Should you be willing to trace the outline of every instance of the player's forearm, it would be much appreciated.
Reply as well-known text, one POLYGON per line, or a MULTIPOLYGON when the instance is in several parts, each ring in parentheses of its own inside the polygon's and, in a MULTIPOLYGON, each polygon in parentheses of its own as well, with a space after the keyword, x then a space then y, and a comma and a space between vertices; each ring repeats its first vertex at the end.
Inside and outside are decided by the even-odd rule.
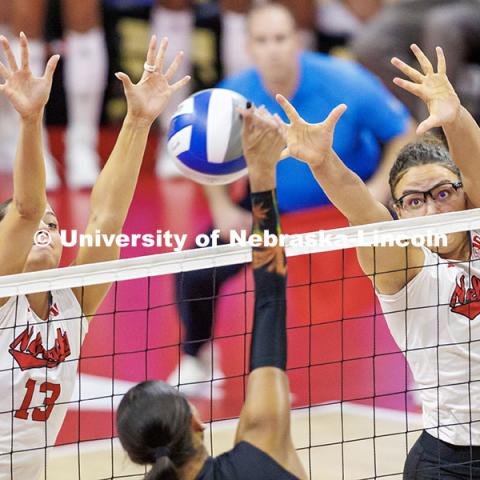
POLYGON ((42 119, 43 115, 39 115, 28 119, 22 119, 20 123, 20 132, 13 174, 14 191, 13 196, 14 204, 19 214, 23 217, 39 221, 43 217, 46 206, 45 166, 44 162, 42 142, 42 119))
POLYGON ((91 203, 91 215, 97 219, 98 228, 106 233, 110 231, 114 233, 122 228, 132 201, 142 162, 150 129, 150 125, 131 118, 127 115, 125 119, 114 148, 96 183, 92 192, 91 203))
POLYGON ((388 220, 391 220, 391 216, 387 209, 379 202, 375 199, 359 176, 345 166, 335 152, 332 152, 328 159, 312 169, 313 175, 325 193, 331 201, 349 221, 353 225, 358 225, 371 223, 388 220))
POLYGON ((203 188, 207 201, 212 212, 213 212, 224 205, 232 202, 229 194, 228 187, 224 185, 205 185, 203 188))
MULTIPOLYGON (((273 434, 275 438, 284 439, 289 433, 289 412, 290 406, 288 381, 285 373, 287 362, 286 303, 287 266, 284 249, 280 247, 255 247, 252 254, 252 263, 255 286, 255 299, 253 327, 250 354, 250 374, 245 407, 242 414, 246 419, 242 426, 248 429, 258 430, 264 435, 273 434)), ((253 233, 263 236, 264 230, 280 235, 280 224, 276 201, 275 190, 261 192, 252 192, 253 233)))
MULTIPOLYGON (((256 169, 249 173, 250 188, 252 193, 268 191, 273 191, 276 187, 276 170, 269 168, 267 169, 256 169)), ((275 205, 276 203, 276 194, 275 196, 275 205)))
POLYGON ((453 159, 460 169, 462 174, 467 193, 476 204, 476 206, 480 206, 480 194, 478 193, 478 186, 480 183, 480 178, 479 174, 480 168, 480 128, 470 113, 464 107, 460 107, 460 111, 453 123, 442 126, 447 138, 449 150, 453 159), (471 191, 467 191, 469 186, 472 186, 471 191))
MULTIPOLYGON (((251 349, 250 366, 251 370, 261 367, 275 367, 285 370, 287 346, 286 333, 286 260, 284 247, 261 247, 253 248, 252 261, 255 285, 254 323, 251 349)), ((281 230, 275 190, 257 191, 251 193, 253 221, 253 233, 263 237, 266 230, 271 234, 279 235, 281 230)), ((250 176, 252 189, 256 188, 256 184, 250 176)))

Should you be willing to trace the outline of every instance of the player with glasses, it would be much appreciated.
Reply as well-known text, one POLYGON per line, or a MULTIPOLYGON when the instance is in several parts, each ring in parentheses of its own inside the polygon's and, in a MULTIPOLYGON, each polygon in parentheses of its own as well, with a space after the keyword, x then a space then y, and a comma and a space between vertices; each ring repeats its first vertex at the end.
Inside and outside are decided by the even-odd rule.
POLYGON ((436 208, 441 211, 443 208, 447 208, 452 202, 462 192, 459 192, 463 186, 462 181, 456 182, 443 182, 433 187, 426 191, 418 191, 414 190, 405 192, 400 198, 396 199, 394 197, 394 203, 397 207, 409 212, 418 212, 419 215, 424 215, 428 205, 429 197, 434 204, 436 208))
MULTIPOLYGON (((480 310, 474 307, 478 299, 472 295, 480 277, 479 231, 453 233, 447 236, 448 244, 439 248, 423 246, 359 248, 356 253, 362 269, 371 279, 391 333, 410 366, 422 404, 424 430, 408 454, 403 473, 403 479, 429 480, 480 479, 480 340, 480 310)), ((429 117, 418 126, 417 133, 423 135, 432 128, 442 127, 448 142, 448 150, 440 141, 425 136, 401 150, 390 172, 389 181, 395 211, 400 219, 431 215, 480 207, 480 129, 473 118, 463 106, 448 79, 443 51, 437 47, 438 64, 436 70, 418 46, 412 44, 412 49, 422 69, 418 71, 395 57, 392 62, 408 79, 394 78, 395 84, 422 99, 428 107, 429 117)), ((346 105, 338 105, 324 122, 317 124, 306 123, 284 97, 277 96, 291 123, 286 127, 287 147, 281 157, 293 156, 308 163, 316 179, 331 201, 348 219, 351 225, 360 225, 392 220, 392 215, 387 208, 374 199, 361 179, 345 166, 332 147, 334 129, 346 109, 346 105)))

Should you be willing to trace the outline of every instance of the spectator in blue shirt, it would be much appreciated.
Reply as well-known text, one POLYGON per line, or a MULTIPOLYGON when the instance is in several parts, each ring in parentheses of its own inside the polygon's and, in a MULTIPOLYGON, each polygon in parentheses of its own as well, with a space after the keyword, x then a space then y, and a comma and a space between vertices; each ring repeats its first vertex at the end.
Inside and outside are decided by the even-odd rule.
MULTIPOLYGON (((339 122, 334 136, 334 148, 347 166, 361 177, 378 200, 385 202, 389 199, 388 174, 397 153, 412 135, 413 123, 405 107, 387 91, 380 80, 355 63, 316 53, 302 52, 294 17, 287 8, 279 4, 271 3, 255 7, 248 16, 248 46, 255 68, 223 81, 219 86, 236 91, 258 106, 263 105, 272 113, 276 113, 286 120, 282 110, 275 100, 275 94, 280 93, 290 100, 302 117, 311 122, 322 121, 334 107, 341 103, 348 104, 348 109, 339 122)), ((212 270, 200 270, 179 275, 177 279, 177 299, 182 320, 187 328, 181 369, 172 373, 169 383, 180 384, 210 380, 212 370, 217 378, 222 373, 218 368, 212 369, 208 352, 205 361, 201 350, 211 335, 214 307, 212 296, 216 296, 223 282, 237 272, 242 266, 230 266, 212 270)), ((280 212, 288 212, 329 204, 328 199, 313 177, 308 166, 291 157, 279 163, 277 169, 277 195, 280 212)), ((230 230, 249 229, 251 214, 246 210, 248 197, 238 205, 231 200, 226 187, 210 186, 205 188, 212 214, 214 228, 220 229, 223 238, 228 240, 230 230)), ((197 394, 204 387, 210 393, 210 385, 206 383, 185 388, 186 393, 197 394)))

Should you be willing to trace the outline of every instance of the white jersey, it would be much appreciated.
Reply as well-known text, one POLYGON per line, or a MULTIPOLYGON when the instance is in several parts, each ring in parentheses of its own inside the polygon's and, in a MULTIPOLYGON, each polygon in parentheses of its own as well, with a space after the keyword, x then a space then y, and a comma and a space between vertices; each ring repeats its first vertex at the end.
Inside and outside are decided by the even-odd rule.
POLYGON ((459 262, 443 259, 425 247, 425 262, 421 271, 399 292, 393 295, 377 294, 391 333, 407 360, 422 398, 424 428, 432 435, 453 445, 480 445, 480 231, 471 232, 472 252, 471 262, 459 262))
POLYGON ((88 329, 88 323, 75 296, 70 289, 52 291, 52 301, 48 321, 40 319, 30 308, 27 297, 23 295, 12 297, 0 309, 0 383, 2 391, 0 398, 0 480, 37 480, 45 472, 46 447, 53 446, 71 401, 75 384, 80 348, 88 329))

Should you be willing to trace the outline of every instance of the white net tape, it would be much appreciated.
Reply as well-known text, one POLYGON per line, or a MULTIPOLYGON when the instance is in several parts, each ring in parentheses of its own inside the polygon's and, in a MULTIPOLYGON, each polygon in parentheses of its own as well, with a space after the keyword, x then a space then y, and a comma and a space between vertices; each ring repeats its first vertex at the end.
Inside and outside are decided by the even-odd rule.
MULTIPOLYGON (((202 269, 251 262, 251 246, 233 245, 220 246, 117 260, 108 262, 55 269, 0 277, 0 298, 21 294, 28 294, 45 291, 114 282, 202 269)), ((379 237, 399 236, 410 239, 480 229, 480 208, 463 211, 392 221, 328 230, 328 241, 311 241, 324 238, 320 231, 298 235, 292 245, 287 243, 287 256, 295 256, 363 246, 375 245, 379 237)))

